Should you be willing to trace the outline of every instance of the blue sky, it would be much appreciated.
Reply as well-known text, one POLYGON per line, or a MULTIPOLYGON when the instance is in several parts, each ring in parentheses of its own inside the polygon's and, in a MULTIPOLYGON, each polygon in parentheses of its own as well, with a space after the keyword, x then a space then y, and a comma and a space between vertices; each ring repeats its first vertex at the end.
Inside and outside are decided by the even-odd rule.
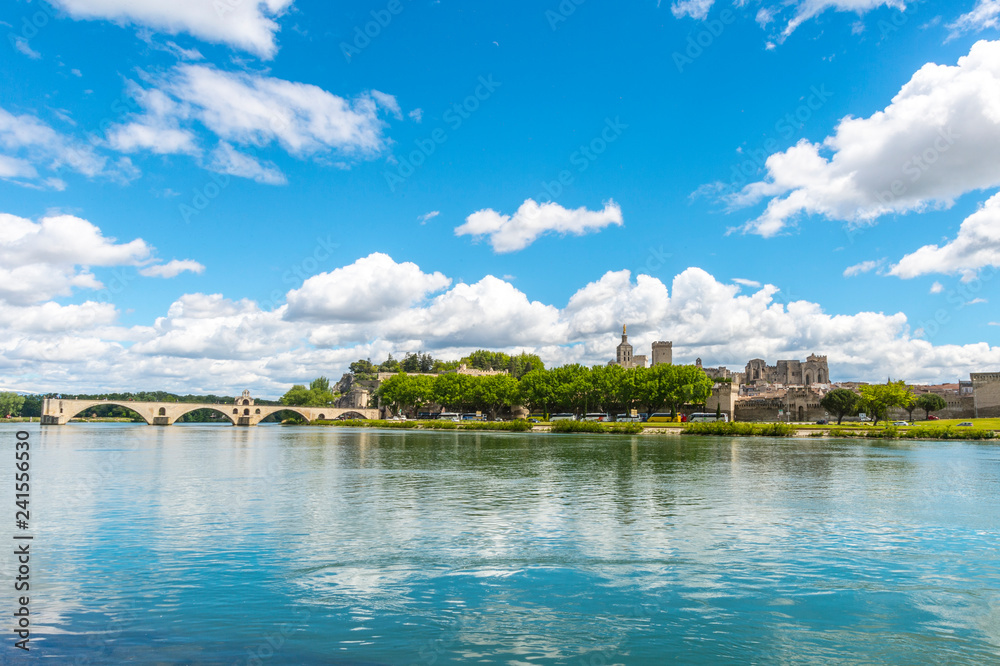
POLYGON ((292 0, 241 2, 56 0, 5 3, 0 14, 0 283, 0 386, 30 390, 149 388, 200 391, 244 388, 270 395, 322 373, 338 377, 355 358, 425 350, 447 358, 480 347, 538 351, 549 364, 607 362, 623 322, 640 348, 657 339, 673 339, 678 360, 741 368, 753 356, 774 360, 827 352, 834 380, 877 379, 890 374, 916 381, 951 381, 1000 365, 1000 286, 992 279, 1000 254, 1000 56, 999 1, 927 2, 856 0, 638 2, 626 7, 593 1, 468 4, 420 0, 326 3, 292 0))

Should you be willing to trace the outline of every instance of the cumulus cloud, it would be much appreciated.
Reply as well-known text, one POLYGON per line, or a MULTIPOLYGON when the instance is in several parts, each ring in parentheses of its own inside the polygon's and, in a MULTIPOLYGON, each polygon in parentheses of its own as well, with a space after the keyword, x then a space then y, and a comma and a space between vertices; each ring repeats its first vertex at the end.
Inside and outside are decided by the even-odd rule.
POLYGON ((553 202, 539 204, 532 199, 527 199, 511 217, 490 209, 481 210, 467 217, 465 223, 455 229, 455 236, 470 235, 477 239, 486 236, 496 253, 507 253, 524 249, 544 234, 553 233, 583 235, 596 232, 610 225, 622 226, 623 222, 621 208, 612 201, 606 202, 604 210, 590 211, 583 207, 571 211, 553 202))
POLYGON ((426 274, 413 262, 398 263, 384 253, 374 253, 347 266, 311 277, 305 281, 301 288, 290 291, 287 297, 289 319, 331 320, 348 322, 373 321, 398 311, 449 285, 452 281, 439 272, 426 274))
POLYGON ((0 225, 5 231, 0 237, 0 299, 19 304, 40 302, 59 296, 69 296, 75 288, 98 289, 103 286, 86 267, 136 265, 150 259, 152 248, 140 239, 118 244, 115 239, 105 237, 97 227, 86 220, 70 215, 59 215, 44 217, 38 222, 12 215, 0 213, 0 225))
POLYGON ((699 20, 705 19, 713 5, 715 0, 680 0, 671 4, 671 11, 675 17, 680 18, 687 16, 699 20))
POLYGON ((768 237, 780 232, 800 215, 817 215, 854 224, 874 223, 882 215, 950 206, 963 193, 1000 186, 1000 161, 994 159, 1000 148, 1000 42, 979 41, 955 66, 928 64, 915 73, 885 109, 867 118, 845 117, 839 124, 834 135, 817 144, 804 140, 784 152, 771 155, 766 161, 767 179, 748 185, 729 202, 736 207, 767 201, 766 210, 740 230, 768 237))
POLYGON ((265 59, 271 59, 276 53, 275 35, 279 28, 275 20, 292 4, 293 0, 269 0, 245 2, 238 0, 220 0, 213 2, 198 0, 173 0, 166 2, 159 0, 53 0, 54 4, 76 19, 105 19, 121 24, 132 24, 171 34, 186 33, 208 42, 224 44, 253 53, 265 59))
POLYGON ((951 32, 949 38, 952 39, 964 33, 977 32, 990 28, 1000 28, 1000 0, 979 0, 976 6, 969 12, 960 16, 952 23, 947 26, 951 32))
MULTIPOLYGON (((564 305, 537 302, 506 280, 488 274, 474 283, 454 282, 444 274, 374 253, 335 270, 315 276, 287 294, 287 304, 268 310, 248 299, 232 299, 220 294, 184 294, 150 325, 117 326, 115 309, 109 304, 12 303, 0 299, 0 384, 55 391, 151 388, 189 392, 237 392, 247 387, 259 395, 274 396, 320 373, 337 377, 354 359, 422 351, 453 359, 478 348, 536 352, 550 365, 566 363, 604 364, 613 356, 623 322, 629 325, 630 339, 638 353, 647 353, 653 340, 673 340, 676 362, 691 362, 699 356, 708 364, 742 368, 750 358, 801 358, 812 352, 829 354, 835 380, 873 380, 889 375, 915 381, 952 381, 974 371, 1000 363, 1000 348, 985 343, 937 346, 917 336, 904 313, 829 314, 816 302, 783 300, 777 287, 766 284, 745 294, 746 285, 723 283, 701 268, 688 268, 667 282, 648 275, 613 270, 577 290, 564 305)), ((116 248, 86 250, 96 260, 135 260, 145 254, 116 248)), ((105 245, 124 246, 105 238, 105 245)))
POLYGON ((890 269, 889 274, 908 279, 931 273, 960 274, 966 282, 975 278, 981 268, 988 267, 1000 268, 1000 193, 992 197, 977 211, 964 220, 955 239, 941 246, 934 244, 924 246, 904 257, 890 269))
POLYGON ((934 294, 942 293, 944 290, 944 286, 939 282, 935 281, 930 288, 929 293, 934 294))
POLYGON ((274 144, 298 159, 312 158, 321 161, 373 158, 382 152, 389 140, 383 135, 385 124, 380 116, 383 111, 395 116, 401 112, 394 96, 372 90, 349 99, 335 95, 315 85, 294 82, 258 74, 224 71, 202 64, 181 64, 171 70, 149 89, 130 84, 143 112, 108 130, 108 142, 122 152, 143 149, 162 154, 177 153, 200 154, 195 128, 207 129, 221 142, 212 152, 206 165, 209 169, 272 184, 285 183, 285 177, 273 163, 265 163, 235 148, 232 144, 258 149, 274 144))
POLYGON ((149 266, 138 270, 139 274, 148 277, 172 278, 184 272, 192 272, 200 275, 205 270, 205 266, 194 260, 177 260, 175 259, 165 264, 149 266))

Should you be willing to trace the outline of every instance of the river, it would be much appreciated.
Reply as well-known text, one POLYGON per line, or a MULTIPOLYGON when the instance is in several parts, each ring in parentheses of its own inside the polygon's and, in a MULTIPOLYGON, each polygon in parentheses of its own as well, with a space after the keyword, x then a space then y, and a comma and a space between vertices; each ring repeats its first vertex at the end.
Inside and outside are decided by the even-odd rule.
MULTIPOLYGON (((879 443, 820 439, 748 439, 370 430, 320 427, 92 424, 25 426, 31 442, 31 655, 59 663, 392 664, 498 664, 817 663, 981 664, 1000 660, 1000 446, 960 442, 879 443)), ((14 426, 0 426, 8 498, 13 498, 14 426)), ((14 556, 5 557, 0 612, 14 611, 14 556)), ((12 660, 18 656, 9 631, 1 650, 12 660)), ((8 534, 14 536, 14 507, 10 500, 8 534)))

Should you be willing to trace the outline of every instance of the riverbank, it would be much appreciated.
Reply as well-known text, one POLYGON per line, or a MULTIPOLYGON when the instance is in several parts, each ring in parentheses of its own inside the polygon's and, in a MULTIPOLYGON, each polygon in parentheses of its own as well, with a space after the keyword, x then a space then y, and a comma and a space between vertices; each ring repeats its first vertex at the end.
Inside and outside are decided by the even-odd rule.
POLYGON ((512 432, 653 435, 724 436, 734 437, 835 438, 933 440, 991 440, 1000 438, 1000 433, 992 429, 980 427, 935 426, 894 427, 804 426, 799 424, 726 422, 674 424, 662 423, 607 423, 576 421, 561 421, 532 424, 525 421, 496 422, 420 420, 399 421, 379 420, 314 421, 311 426, 431 430, 462 430, 512 432))

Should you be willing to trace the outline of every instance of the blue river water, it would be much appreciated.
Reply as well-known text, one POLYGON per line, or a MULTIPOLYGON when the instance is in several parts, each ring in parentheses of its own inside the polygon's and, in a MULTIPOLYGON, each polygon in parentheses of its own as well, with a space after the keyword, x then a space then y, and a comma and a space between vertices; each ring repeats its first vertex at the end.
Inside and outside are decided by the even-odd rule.
MULTIPOLYGON (((394 431, 276 426, 242 428, 208 425, 75 424, 42 428, 31 427, 31 657, 56 663, 361 664, 630 664, 689 663, 880 664, 1000 664, 1000 446, 959 442, 872 443, 819 439, 742 439, 394 431)), ((9 535, 14 535, 13 426, 1 426, 3 478, 9 479, 9 535)), ((1 560, 0 612, 11 618, 16 563, 11 553, 1 560)), ((7 624, 0 663, 21 663, 7 624)))

